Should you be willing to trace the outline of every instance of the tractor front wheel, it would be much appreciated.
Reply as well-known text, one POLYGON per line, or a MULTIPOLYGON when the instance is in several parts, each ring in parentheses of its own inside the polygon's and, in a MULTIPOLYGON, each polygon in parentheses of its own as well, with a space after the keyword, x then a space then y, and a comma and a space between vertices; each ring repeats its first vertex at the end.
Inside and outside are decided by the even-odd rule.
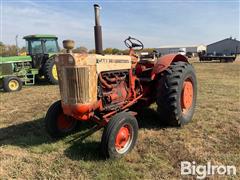
POLYGON ((126 112, 122 112, 113 116, 105 128, 103 132, 101 143, 101 148, 103 155, 107 158, 119 158, 123 156, 132 150, 135 145, 137 139, 138 133, 138 125, 137 121, 135 117, 126 112))
POLYGON ((52 84, 58 84, 58 79, 56 65, 54 59, 50 58, 51 59, 48 59, 44 65, 43 69, 44 75, 47 81, 52 84))
POLYGON ((5 77, 3 80, 3 88, 5 92, 11 92, 18 91, 22 89, 22 84, 23 84, 20 78, 19 78, 15 76, 10 76, 12 77, 5 77))
POLYGON ((187 123, 192 119, 195 108, 196 103, 197 91, 197 82, 195 72, 193 67, 191 64, 184 62, 173 62, 170 66, 163 74, 163 76, 159 79, 158 86, 157 99, 158 111, 166 124, 174 126, 179 126, 183 125, 187 123))
POLYGON ((59 138, 63 137, 72 133, 77 129, 78 125, 78 121, 75 119, 71 117, 64 115, 63 110, 61 105, 61 101, 56 101, 58 102, 53 103, 48 110, 45 119, 45 126, 47 131, 51 137, 55 138, 59 138))

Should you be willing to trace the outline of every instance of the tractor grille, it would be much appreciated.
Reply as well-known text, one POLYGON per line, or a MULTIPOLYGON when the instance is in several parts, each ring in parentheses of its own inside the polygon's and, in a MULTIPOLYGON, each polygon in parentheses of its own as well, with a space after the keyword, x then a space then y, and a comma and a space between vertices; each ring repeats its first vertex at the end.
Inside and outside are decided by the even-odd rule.
POLYGON ((80 103, 85 103, 89 101, 89 68, 87 67, 68 67, 64 68, 64 77, 62 86, 64 97, 65 103, 71 104, 80 103))

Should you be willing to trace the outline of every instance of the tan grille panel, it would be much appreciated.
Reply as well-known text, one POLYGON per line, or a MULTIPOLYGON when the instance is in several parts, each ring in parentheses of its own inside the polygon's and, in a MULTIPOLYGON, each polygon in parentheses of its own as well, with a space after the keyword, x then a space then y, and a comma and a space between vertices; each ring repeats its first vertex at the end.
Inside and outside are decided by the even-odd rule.
POLYGON ((85 103, 89 101, 89 67, 68 67, 64 68, 64 74, 65 80, 64 78, 65 83, 62 84, 65 84, 63 88, 66 90, 67 96, 68 97, 67 100, 69 104, 80 103, 85 103))

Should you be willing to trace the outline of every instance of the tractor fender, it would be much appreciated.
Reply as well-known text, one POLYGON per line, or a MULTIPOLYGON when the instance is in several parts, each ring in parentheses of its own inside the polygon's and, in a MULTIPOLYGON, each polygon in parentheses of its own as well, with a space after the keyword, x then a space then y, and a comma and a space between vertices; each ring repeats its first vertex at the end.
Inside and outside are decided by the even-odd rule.
POLYGON ((189 63, 188 62, 187 57, 184 56, 180 54, 167 54, 169 55, 165 55, 158 59, 154 66, 151 74, 151 78, 152 80, 155 79, 156 75, 162 72, 168 68, 172 62, 182 61, 185 62, 189 63))

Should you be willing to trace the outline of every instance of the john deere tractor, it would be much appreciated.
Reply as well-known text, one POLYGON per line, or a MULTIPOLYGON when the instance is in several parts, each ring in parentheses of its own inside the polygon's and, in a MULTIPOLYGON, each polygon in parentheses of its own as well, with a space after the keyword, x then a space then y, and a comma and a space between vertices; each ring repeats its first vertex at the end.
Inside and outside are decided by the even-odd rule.
POLYGON ((4 90, 9 92, 10 91, 16 91, 21 89, 23 83, 27 85, 35 84, 35 78, 42 81, 46 81, 52 84, 58 84, 58 79, 55 62, 53 60, 53 56, 60 51, 57 40, 58 38, 53 35, 29 35, 22 38, 26 40, 27 54, 26 56, 1 57, 0 66, 0 83, 4 90))

